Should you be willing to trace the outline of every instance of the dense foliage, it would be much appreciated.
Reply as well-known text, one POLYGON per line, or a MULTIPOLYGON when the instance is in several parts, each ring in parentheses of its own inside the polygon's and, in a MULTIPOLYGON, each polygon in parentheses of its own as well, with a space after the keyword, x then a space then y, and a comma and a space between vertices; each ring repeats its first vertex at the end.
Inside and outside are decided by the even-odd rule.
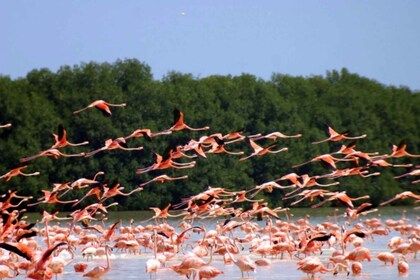
MULTIPOLYGON (((73 67, 65 66, 55 73, 47 69, 33 70, 24 78, 13 80, 6 76, 0 76, 0 124, 12 122, 13 127, 0 130, 0 175, 20 165, 19 159, 36 154, 55 143, 51 133, 57 133, 58 124, 65 126, 70 142, 90 141, 89 146, 65 147, 62 151, 68 153, 88 152, 103 146, 106 139, 126 136, 138 128, 149 128, 153 131, 163 131, 173 124, 173 109, 177 108, 185 113, 185 122, 194 127, 211 126, 209 131, 178 131, 168 135, 156 137, 150 142, 143 138, 129 139, 128 147, 144 146, 143 151, 103 151, 90 158, 38 158, 29 162, 27 172, 39 171, 42 175, 31 177, 15 177, 9 181, 0 181, 0 194, 10 189, 17 190, 19 194, 37 197, 42 189, 50 189, 53 183, 70 182, 82 177, 91 178, 99 171, 104 171, 106 180, 117 179, 127 192, 155 176, 165 173, 172 176, 189 175, 188 180, 149 184, 144 190, 129 197, 116 197, 121 209, 134 210, 147 209, 151 206, 164 206, 169 202, 176 204, 182 199, 205 190, 209 186, 227 188, 231 190, 247 189, 290 173, 317 175, 331 172, 315 162, 298 168, 291 168, 295 164, 309 160, 318 155, 338 150, 342 143, 331 142, 314 145, 310 142, 326 138, 324 126, 329 125, 338 131, 348 130, 351 135, 368 134, 367 138, 357 141, 357 149, 366 152, 390 153, 390 143, 396 144, 405 139, 409 152, 420 155, 420 94, 403 87, 386 86, 345 70, 328 72, 326 76, 296 77, 274 73, 270 81, 261 80, 252 75, 195 77, 189 74, 170 72, 160 81, 154 80, 150 67, 134 59, 112 63, 88 63, 73 67), (193 169, 155 171, 138 175, 135 170, 152 164, 152 151, 162 153, 168 144, 186 144, 189 140, 219 132, 223 134, 242 129, 245 135, 278 131, 289 135, 302 133, 300 138, 278 140, 278 147, 289 147, 287 152, 262 156, 239 162, 238 156, 223 154, 209 154, 207 158, 196 158, 197 164, 193 169), (99 99, 114 103, 128 103, 125 108, 112 108, 112 117, 106 117, 97 110, 88 110, 77 115, 71 113, 99 99)), ((419 192, 419 184, 411 184, 412 178, 406 177, 397 180, 392 177, 411 170, 403 168, 378 168, 380 176, 365 178, 354 176, 339 179, 340 185, 332 188, 336 190, 346 190, 350 196, 371 195, 371 202, 377 204, 404 190, 419 192)), ((275 190, 271 193, 260 193, 274 206, 287 206, 291 201, 281 201, 285 191, 275 190)), ((229 144, 229 150, 252 153, 246 141, 229 144)), ((419 163, 414 157, 389 160, 393 163, 419 163)), ((81 197, 83 193, 71 192, 67 199, 81 197)), ((399 203, 411 203, 406 199, 399 203)))

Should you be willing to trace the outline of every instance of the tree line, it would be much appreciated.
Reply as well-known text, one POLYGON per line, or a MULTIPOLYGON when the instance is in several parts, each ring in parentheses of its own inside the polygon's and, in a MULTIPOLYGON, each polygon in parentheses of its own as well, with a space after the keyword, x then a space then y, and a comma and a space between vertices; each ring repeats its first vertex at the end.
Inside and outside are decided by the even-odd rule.
MULTIPOLYGON (((89 145, 77 147, 64 147, 63 152, 69 153, 88 152, 104 146, 105 140, 125 136, 140 128, 162 131, 172 126, 174 108, 183 112, 185 122, 194 127, 209 126, 209 131, 176 131, 171 134, 156 137, 149 141, 144 138, 132 138, 127 144, 132 147, 143 146, 142 151, 104 151, 92 157, 60 158, 41 157, 28 162, 27 170, 40 172, 40 176, 26 177, 15 177, 9 181, 0 180, 0 194, 15 189, 19 194, 39 197, 42 189, 51 189, 54 183, 70 182, 83 177, 90 178, 99 171, 105 172, 104 179, 111 181, 116 180, 128 191, 161 174, 175 176, 188 175, 188 180, 149 184, 140 192, 127 197, 115 197, 121 210, 142 210, 154 206, 164 207, 169 203, 175 204, 212 186, 235 190, 248 189, 292 172, 314 176, 331 172, 316 162, 296 168, 291 166, 310 160, 316 156, 338 150, 345 141, 324 143, 316 145, 310 143, 326 137, 324 126, 328 125, 339 131, 348 131, 350 135, 368 134, 366 138, 357 141, 357 150, 382 154, 391 154, 390 144, 397 144, 404 140, 411 154, 420 154, 419 136, 420 94, 405 87, 387 86, 344 69, 327 72, 325 76, 296 77, 274 73, 269 81, 247 74, 236 76, 213 76, 198 78, 190 74, 170 72, 160 80, 154 80, 150 66, 135 59, 127 59, 109 63, 85 63, 71 67, 63 66, 56 73, 46 69, 35 69, 22 78, 14 79, 0 75, 0 124, 12 122, 12 128, 0 129, 0 175, 22 164, 19 159, 35 154, 54 145, 53 133, 57 133, 57 126, 62 125, 67 131, 69 142, 89 141, 89 145), (243 135, 264 134, 279 131, 287 135, 302 134, 300 138, 277 140, 278 147, 288 147, 288 152, 251 158, 240 162, 237 156, 225 154, 210 154, 205 158, 195 157, 196 166, 190 169, 153 171, 145 174, 136 174, 136 170, 150 165, 153 161, 153 152, 161 153, 170 145, 185 145, 189 140, 216 133, 226 134, 235 131, 242 131, 243 135), (95 109, 75 115, 71 113, 99 99, 114 103, 127 103, 126 107, 112 109, 112 116, 108 118, 95 109)), ((393 178, 413 169, 374 167, 381 175, 368 178, 353 176, 337 179, 341 183, 331 189, 347 192, 349 196, 371 195, 370 201, 377 204, 404 190, 419 192, 419 184, 412 184, 410 176, 399 179, 393 178)), ((264 197, 273 207, 290 205, 290 201, 282 200, 287 190, 274 189, 271 193, 262 192, 256 197, 264 197)), ((227 146, 233 150, 251 153, 248 142, 242 141, 227 146)), ((390 160, 393 164, 411 163, 418 166, 418 159, 405 157, 390 160)), ((83 192, 70 192, 69 199, 83 197, 83 192)), ((408 204, 411 200, 402 200, 395 203, 408 204)), ((325 205, 335 206, 340 204, 334 201, 325 205)), ((264 145, 273 143, 266 139, 264 145)), ((305 200, 300 206, 309 205, 305 200)))

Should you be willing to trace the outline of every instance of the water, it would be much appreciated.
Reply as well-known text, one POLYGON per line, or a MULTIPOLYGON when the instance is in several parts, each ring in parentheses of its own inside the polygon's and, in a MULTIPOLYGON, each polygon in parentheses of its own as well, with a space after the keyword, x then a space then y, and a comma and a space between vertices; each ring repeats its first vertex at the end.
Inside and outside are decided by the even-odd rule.
MULTIPOLYGON (((397 265, 397 257, 394 266, 385 265, 374 257, 380 252, 388 252, 387 243, 393 236, 400 236, 399 232, 392 231, 386 236, 374 236, 374 242, 369 238, 365 239, 364 247, 370 248, 372 258, 371 262, 363 261, 363 271, 361 276, 347 276, 344 272, 335 276, 330 273, 322 274, 316 273, 316 279, 400 279, 420 279, 420 253, 416 260, 411 253, 407 258, 410 268, 408 275, 402 276, 398 274, 397 265)), ((145 264, 148 259, 153 258, 153 253, 150 249, 146 251, 142 247, 142 253, 138 255, 118 252, 114 251, 111 256, 111 270, 100 279, 149 279, 149 275, 145 271, 145 264)), ((251 273, 247 279, 309 279, 306 274, 297 269, 296 258, 291 260, 285 253, 285 259, 267 257, 273 264, 268 267, 257 267, 256 273, 251 273)), ((397 220, 405 217, 414 226, 419 226, 419 211, 412 208, 404 208, 395 207, 391 208, 382 208, 377 212, 361 218, 355 222, 361 222, 366 219, 375 217, 380 218, 383 222, 389 219, 397 220)), ((321 209, 292 209, 291 221, 295 221, 300 218, 310 214, 309 218, 312 226, 327 221, 334 222, 334 209, 323 208, 321 209)), ((127 226, 132 218, 135 225, 151 216, 151 211, 147 212, 112 212, 109 217, 108 224, 121 220, 123 226, 127 226)), ((235 264, 225 265, 220 255, 214 255, 211 265, 225 272, 214 279, 241 279, 241 272, 235 264)), ((174 258, 166 263, 166 267, 159 269, 157 275, 157 279, 187 279, 177 274, 168 267, 172 265, 181 263, 186 251, 182 251, 174 258)), ((84 279, 81 274, 74 272, 72 264, 81 261, 86 261, 82 256, 79 250, 77 250, 75 259, 66 267, 63 275, 59 275, 57 279, 84 279)), ((199 220, 193 225, 204 225, 209 229, 214 229, 217 222, 223 222, 223 219, 213 219, 211 220, 199 220)), ((87 271, 98 265, 106 265, 105 257, 96 257, 92 260, 87 261, 89 265, 87 271)), ((325 265, 333 250, 324 246, 323 254, 319 256, 325 265)), ((247 247, 239 254, 248 254, 253 260, 260 259, 258 255, 250 254, 247 247)), ((200 239, 203 234, 192 233, 190 241, 200 239)), ((168 220, 179 232, 180 230, 177 226, 181 220, 168 220)), ((344 218, 337 218, 340 224, 344 223, 344 218)), ((236 229, 235 234, 240 237, 241 232, 236 229)), ((285 214, 281 214, 282 221, 286 219, 285 214)), ((63 258, 70 258, 66 254, 62 253, 63 258)), ((261 228, 265 225, 264 221, 260 222, 261 228)), ((22 275, 16 278, 26 279, 22 275)), ((353 248, 350 244, 349 251, 353 248)), ((239 255, 235 255, 236 260, 239 255)), ((341 208, 338 213, 342 212, 341 208)))

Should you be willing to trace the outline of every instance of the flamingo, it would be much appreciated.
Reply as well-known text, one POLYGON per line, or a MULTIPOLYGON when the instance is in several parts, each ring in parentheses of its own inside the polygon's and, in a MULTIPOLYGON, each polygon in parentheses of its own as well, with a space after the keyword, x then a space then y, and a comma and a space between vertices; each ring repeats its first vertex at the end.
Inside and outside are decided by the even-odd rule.
POLYGON ((109 272, 110 268, 109 252, 107 251, 111 248, 110 247, 109 245, 105 245, 106 264, 106 266, 97 266, 95 267, 91 270, 83 274, 83 277, 97 278, 101 278, 104 275, 109 272))
POLYGON ((404 177, 409 176, 420 176, 420 169, 418 168, 419 169, 415 169, 411 171, 398 176, 393 177, 397 179, 404 177))
POLYGON ((165 174, 162 174, 146 182, 139 185, 140 186, 142 187, 150 183, 155 182, 163 183, 167 180, 171 181, 178 180, 187 179, 188 177, 188 175, 186 175, 178 177, 171 177, 165 174))
POLYGON ((360 275, 362 271, 363 267, 361 263, 359 262, 353 262, 351 266, 352 271, 353 275, 360 275))
POLYGON ((329 137, 323 140, 312 142, 312 144, 317 144, 329 141, 339 141, 343 139, 353 140, 358 139, 364 138, 368 135, 364 134, 360 136, 352 136, 354 137, 347 136, 348 132, 339 133, 329 126, 327 126, 327 133, 329 136, 329 137))
POLYGON ((248 136, 248 138, 250 138, 254 140, 254 141, 262 139, 270 139, 274 141, 278 139, 279 138, 284 138, 282 139, 289 138, 298 138, 302 136, 302 134, 290 135, 286 135, 280 132, 273 132, 266 135, 258 136, 257 137, 253 136, 248 136))
POLYGON ((84 273, 88 266, 89 265, 85 262, 78 262, 76 263, 75 263, 73 267, 74 267, 74 271, 76 272, 80 272, 84 273))
POLYGON ((135 150, 137 151, 145 149, 142 147, 128 148, 125 139, 122 137, 120 137, 114 140, 110 139, 108 139, 106 140, 104 146, 96 150, 86 153, 85 157, 90 157, 101 151, 107 150, 111 150, 118 149, 129 151, 135 150))
POLYGON ((0 125, 0 128, 8 128, 12 126, 12 124, 10 123, 6 123, 8 124, 0 125))
POLYGON ((157 238, 157 233, 155 229, 154 231, 154 244, 153 248, 154 254, 154 258, 152 259, 148 259, 146 262, 146 273, 149 273, 150 277, 151 280, 152 278, 152 274, 154 274, 156 280, 157 274, 157 270, 161 267, 161 263, 157 258, 157 245, 158 247, 157 238))
POLYGON ((87 109, 95 107, 96 108, 100 110, 103 114, 107 116, 111 116, 112 114, 110 110, 109 106, 118 107, 125 107, 126 105, 126 103, 119 104, 115 104, 109 103, 103 100, 96 100, 84 108, 81 109, 73 112, 73 114, 78 114, 83 111, 87 109))
POLYGON ((67 245, 67 243, 65 242, 61 242, 47 248, 43 253, 40 259, 35 263, 34 264, 32 271, 28 273, 27 277, 29 278, 42 280, 45 279, 51 279, 53 276, 53 271, 48 265, 50 262, 51 257, 54 251, 58 249, 60 246, 67 245))
POLYGON ((20 175, 25 176, 35 176, 40 174, 40 172, 28 173, 23 173, 21 170, 28 167, 28 165, 24 165, 26 166, 21 166, 13 169, 11 170, 5 174, 0 176, 0 179, 6 179, 6 181, 10 181, 12 177, 20 175))
POLYGON ((381 261, 384 262, 385 266, 387 263, 391 263, 391 265, 394 265, 394 262, 395 258, 393 254, 389 252, 381 252, 376 255, 376 258, 381 261))
POLYGON ((47 157, 52 157, 55 159, 59 159, 57 158, 61 156, 66 157, 76 157, 85 156, 85 153, 71 154, 65 154, 61 152, 57 149, 55 149, 49 148, 51 149, 44 150, 33 156, 22 158, 21 157, 20 162, 26 162, 37 158, 46 156, 47 157))
POLYGON ((226 150, 225 147, 225 141, 220 138, 216 136, 212 139, 216 140, 212 143, 212 145, 211 149, 206 151, 205 153, 216 153, 214 154, 220 153, 224 153, 234 155, 242 155, 243 153, 242 151, 238 152, 234 152, 226 150))
POLYGON ((398 199, 402 199, 413 198, 416 200, 420 200, 420 195, 418 195, 410 191, 405 191, 398 194, 397 194, 392 198, 386 201, 381 203, 380 206, 383 206, 392 202, 398 199))
POLYGON ((179 111, 178 109, 174 109, 174 122, 171 128, 170 128, 167 130, 174 131, 178 131, 186 129, 188 130, 197 131, 207 130, 210 128, 207 126, 199 128, 193 128, 184 123, 184 116, 183 112, 179 111))
POLYGON ((248 156, 239 159, 242 161, 245 160, 254 156, 260 156, 269 153, 277 153, 285 151, 289 150, 286 147, 279 150, 274 150, 276 151, 270 150, 270 149, 276 146, 276 143, 270 145, 264 148, 255 143, 252 139, 248 139, 250 145, 253 149, 255 151, 248 156))
POLYGON ((67 133, 63 126, 63 125, 60 124, 58 127, 58 135, 53 133, 53 136, 56 143, 50 147, 52 148, 50 149, 63 148, 61 147, 72 146, 78 146, 90 144, 88 143, 90 142, 86 141, 79 143, 72 143, 68 141, 67 140, 67 133))
POLYGON ((408 262, 407 264, 406 260, 404 256, 403 256, 399 259, 397 267, 399 274, 402 274, 403 275, 408 273, 409 267, 408 262))
POLYGON ((341 159, 333 157, 331 154, 324 154, 315 157, 312 159, 306 162, 296 165, 292 166, 292 168, 296 168, 310 163, 312 162, 319 161, 322 163, 329 165, 327 166, 335 170, 337 169, 335 162, 338 161, 353 161, 353 159, 341 159))
POLYGON ((159 135, 167 135, 172 133, 172 131, 170 130, 161 131, 161 132, 152 133, 150 129, 138 129, 134 131, 129 135, 125 137, 125 140, 132 138, 134 138, 143 137, 149 141, 151 141, 153 137, 155 137, 159 135))
POLYGON ((163 154, 163 156, 156 153, 153 153, 154 160, 153 164, 147 167, 141 169, 137 169, 135 174, 140 174, 148 172, 152 170, 166 169, 171 168, 177 169, 192 168, 194 167, 196 162, 192 161, 187 163, 181 163, 173 161, 169 151, 168 153, 163 154))
MULTIPOLYGON (((243 255, 236 260, 232 254, 229 250, 229 246, 225 243, 225 241, 219 238, 218 238, 224 245, 226 249, 226 251, 234 264, 239 268, 241 272, 242 278, 244 278, 244 272, 248 274, 248 277, 250 271, 256 272, 257 264, 248 256, 243 255)), ((239 251, 239 250, 235 241, 234 240, 234 244, 237 250, 239 251)))
POLYGON ((44 192, 44 197, 39 198, 38 201, 39 202, 32 203, 27 205, 30 206, 34 206, 43 203, 50 204, 59 203, 61 204, 74 203, 78 201, 78 199, 67 201, 63 201, 58 199, 58 192, 53 192, 46 190, 42 190, 43 194, 44 192))

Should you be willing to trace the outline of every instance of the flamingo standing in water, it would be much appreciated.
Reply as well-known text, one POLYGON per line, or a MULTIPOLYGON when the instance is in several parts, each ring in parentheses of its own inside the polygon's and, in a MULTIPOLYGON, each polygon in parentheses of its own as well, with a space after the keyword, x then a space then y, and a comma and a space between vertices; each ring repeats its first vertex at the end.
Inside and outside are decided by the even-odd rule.
POLYGON ((313 144, 317 144, 329 141, 339 141, 343 139, 353 140, 358 139, 364 138, 368 135, 364 134, 360 136, 351 136, 353 137, 347 136, 348 132, 339 133, 329 126, 327 126, 327 134, 330 136, 327 138, 319 141, 313 142, 311 143, 313 144))
POLYGON ((125 107, 126 105, 126 103, 119 104, 115 104, 109 103, 103 100, 96 100, 84 108, 81 109, 73 112, 73 114, 78 114, 83 111, 87 109, 95 107, 96 108, 100 110, 103 114, 107 116, 111 116, 112 114, 110 110, 109 106, 118 107, 125 107))
POLYGON ((250 138, 254 140, 254 141, 262 139, 270 139, 274 141, 278 139, 279 138, 284 138, 282 139, 289 138, 298 138, 302 136, 302 134, 290 135, 286 135, 280 132, 273 132, 266 135, 258 136, 248 136, 248 138, 250 138))
POLYGON ((27 165, 23 166, 21 166, 13 169, 5 174, 0 176, 0 180, 1 179, 5 178, 7 180, 5 181, 10 181, 12 177, 20 175, 25 176, 35 176, 40 174, 40 172, 28 173, 23 173, 21 170, 29 166, 27 165))
POLYGON ((101 278, 104 275, 109 272, 110 268, 109 252, 110 247, 109 245, 105 245, 106 264, 106 266, 97 266, 95 267, 91 270, 83 274, 83 277, 97 278, 101 278))
POLYGON ((207 130, 210 128, 207 126, 199 128, 193 128, 184 123, 184 116, 183 112, 179 111, 178 109, 174 109, 174 122, 171 128, 170 128, 167 130, 174 131, 178 131, 186 129, 188 130, 197 131, 207 130))
POLYGON ((67 140, 67 133, 63 126, 60 124, 58 127, 58 134, 54 134, 53 132, 53 136, 54 138, 56 143, 52 146, 51 145, 51 149, 62 148, 62 147, 71 146, 77 146, 86 145, 90 143, 87 141, 86 141, 79 143, 72 143, 68 141, 67 140))
POLYGON ((152 259, 148 259, 146 262, 146 273, 149 273, 150 277, 151 280, 152 278, 153 273, 156 276, 154 277, 156 280, 157 276, 157 270, 161 267, 161 263, 157 258, 157 245, 158 247, 157 238, 157 233, 155 229, 154 231, 154 237, 153 235, 154 241, 153 247, 154 253, 154 258, 152 259))
POLYGON ((406 151, 407 145, 403 139, 398 145, 392 145, 392 153, 389 155, 385 155, 385 157, 390 158, 408 157, 412 157, 416 158, 420 157, 420 155, 416 155, 409 153, 406 151))

